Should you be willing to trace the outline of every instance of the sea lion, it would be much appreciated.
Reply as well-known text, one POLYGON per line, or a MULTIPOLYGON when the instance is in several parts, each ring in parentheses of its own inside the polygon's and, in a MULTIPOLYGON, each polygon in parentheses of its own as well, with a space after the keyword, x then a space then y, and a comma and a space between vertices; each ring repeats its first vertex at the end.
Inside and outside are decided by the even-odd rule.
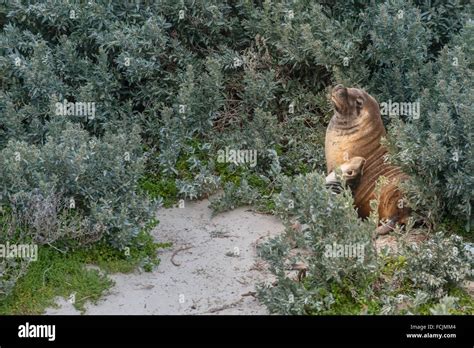
POLYGON ((377 231, 378 235, 388 233, 397 224, 406 224, 410 211, 403 199, 403 195, 397 186, 407 177, 399 167, 391 165, 386 162, 387 149, 381 143, 381 139, 386 133, 381 117, 379 105, 375 99, 363 90, 355 88, 347 88, 341 85, 337 85, 332 89, 331 98, 335 111, 326 131, 325 148, 328 175, 338 167, 350 162, 355 157, 365 158, 363 172, 356 187, 353 187, 354 203, 361 218, 367 218, 371 212, 370 201, 376 198, 375 186, 378 179, 382 176, 386 177, 386 181, 380 190, 378 213, 381 224, 377 231))
MULTIPOLYGON (((342 164, 339 168, 342 178, 347 186, 353 191, 358 185, 363 174, 363 168, 367 159, 357 156, 352 158, 348 161, 342 164)), ((333 170, 326 178, 326 187, 331 190, 335 193, 340 193, 342 190, 342 185, 339 178, 336 174, 336 170, 333 170)))

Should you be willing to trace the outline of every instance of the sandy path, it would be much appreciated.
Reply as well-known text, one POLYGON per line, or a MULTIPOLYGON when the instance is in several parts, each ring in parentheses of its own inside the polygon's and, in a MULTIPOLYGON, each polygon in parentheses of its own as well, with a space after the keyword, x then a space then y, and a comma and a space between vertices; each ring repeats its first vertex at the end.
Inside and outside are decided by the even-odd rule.
MULTIPOLYGON (((272 281, 272 277, 265 269, 263 263, 257 256, 255 244, 268 236, 277 235, 283 231, 283 226, 276 217, 258 214, 241 208, 212 217, 208 199, 197 202, 186 202, 185 208, 160 209, 157 215, 160 222, 153 232, 159 242, 173 242, 173 247, 160 252, 161 264, 151 273, 114 274, 110 276, 116 283, 98 304, 86 304, 86 314, 267 314, 266 308, 251 296, 241 296, 254 290, 256 284, 263 281, 272 281)), ((58 302, 61 307, 48 309, 45 314, 80 314, 70 303, 61 298, 58 302)))

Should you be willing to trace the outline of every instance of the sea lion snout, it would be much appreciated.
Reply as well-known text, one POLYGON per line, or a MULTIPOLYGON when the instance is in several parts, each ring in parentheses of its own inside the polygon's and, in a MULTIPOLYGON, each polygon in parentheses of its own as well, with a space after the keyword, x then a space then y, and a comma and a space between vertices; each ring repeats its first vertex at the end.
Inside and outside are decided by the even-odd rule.
POLYGON ((338 112, 343 112, 344 109, 347 104, 348 93, 347 88, 340 84, 338 84, 332 89, 331 94, 331 100, 335 108, 338 112))
POLYGON ((338 84, 332 89, 331 94, 332 99, 346 99, 348 94, 347 88, 340 84, 338 84))
POLYGON ((353 125, 362 123, 361 117, 371 121, 379 123, 381 122, 379 106, 375 99, 368 94, 364 90, 357 88, 349 88, 342 85, 336 85, 331 92, 331 100, 335 110, 335 116, 334 123, 340 123, 340 126, 351 126, 347 124, 352 121, 353 125))
POLYGON ((346 88, 341 84, 339 84, 335 86, 332 91, 333 94, 339 91, 340 92, 346 90, 346 88))

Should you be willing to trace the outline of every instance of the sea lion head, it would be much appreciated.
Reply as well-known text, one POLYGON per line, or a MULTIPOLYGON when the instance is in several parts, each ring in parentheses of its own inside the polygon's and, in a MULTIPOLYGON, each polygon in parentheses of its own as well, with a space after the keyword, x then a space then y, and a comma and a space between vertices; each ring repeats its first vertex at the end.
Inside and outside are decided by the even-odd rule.
POLYGON ((362 157, 357 156, 352 158, 348 161, 342 164, 341 167, 342 175, 347 184, 351 189, 356 187, 360 179, 363 174, 363 169, 366 162, 366 159, 362 157))
POLYGON ((380 110, 378 104, 375 99, 362 89, 354 88, 347 88, 340 84, 338 84, 331 90, 331 100, 335 109, 337 117, 348 121, 356 119, 364 115, 370 117, 377 115, 380 117, 380 110))
MULTIPOLYGON (((348 161, 342 164, 339 168, 346 185, 353 189, 357 186, 363 173, 363 169, 366 162, 365 158, 359 156, 355 156, 348 161)), ((335 170, 326 177, 326 184, 329 185, 338 182, 335 170)))

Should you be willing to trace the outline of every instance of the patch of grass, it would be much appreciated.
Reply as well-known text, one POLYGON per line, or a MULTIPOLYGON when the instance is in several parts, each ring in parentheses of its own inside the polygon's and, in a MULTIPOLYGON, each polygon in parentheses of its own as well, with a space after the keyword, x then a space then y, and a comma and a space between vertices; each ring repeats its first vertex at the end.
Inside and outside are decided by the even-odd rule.
POLYGON ((163 197, 163 207, 169 208, 176 204, 178 200, 178 190, 176 186, 175 179, 167 178, 159 178, 155 175, 150 174, 146 176, 139 181, 139 187, 145 192, 152 198, 163 197))
POLYGON ((247 169, 245 167, 241 166, 237 166, 236 168, 232 169, 228 163, 221 163, 217 162, 215 166, 215 168, 218 174, 221 178, 223 184, 228 183, 226 182, 231 182, 235 184, 239 184, 241 180, 241 178, 245 176, 246 174, 247 169))
POLYGON ((330 290, 326 289, 321 289, 319 293, 322 297, 326 297, 330 292, 334 298, 334 302, 328 310, 313 313, 311 310, 307 310, 309 315, 350 315, 371 314, 375 314, 379 312, 381 308, 381 304, 375 298, 367 298, 362 296, 359 298, 354 298, 352 294, 363 293, 363 288, 349 290, 349 284, 338 284, 334 283, 330 285, 330 290))
POLYGON ((273 195, 277 190, 276 186, 269 179, 255 173, 250 172, 246 167, 237 167, 234 172, 227 163, 218 163, 217 169, 225 188, 225 194, 210 205, 215 213, 219 213, 233 209, 243 205, 251 204, 255 211, 262 213, 273 213, 275 206, 273 195), (243 190, 243 182, 244 178, 247 182, 248 186, 243 190), (226 184, 232 184, 229 189, 226 184))
POLYGON ((157 250, 161 248, 171 247, 171 243, 156 243, 150 233, 151 229, 158 224, 158 221, 152 220, 139 234, 131 245, 123 250, 119 250, 112 248, 104 242, 100 242, 95 244, 90 247, 81 249, 75 252, 80 253, 85 263, 90 264, 94 264, 98 266, 102 269, 110 273, 128 273, 132 272, 139 267, 148 272, 152 271, 154 267, 159 265, 159 259, 157 256, 157 250))
MULTIPOLYGON (((175 169, 178 173, 170 173, 166 175, 161 175, 156 172, 157 168, 147 167, 147 173, 139 181, 139 188, 147 194, 152 199, 160 197, 163 198, 163 206, 166 208, 170 208, 178 202, 179 198, 179 191, 176 185, 176 179, 189 180, 193 180, 197 173, 195 168, 191 168, 192 162, 189 161, 191 157, 190 153, 183 152, 178 158, 176 162, 175 169)), ((194 138, 186 140, 186 145, 193 148, 193 152, 192 157, 200 161, 202 166, 206 166, 208 163, 208 151, 202 148, 202 142, 198 139, 194 138)), ((153 156, 157 157, 159 153, 154 153, 153 156)))
POLYGON ((458 304, 460 309, 456 309, 452 314, 470 315, 474 315, 474 298, 465 290, 461 288, 453 288, 449 290, 449 296, 457 297, 459 299, 458 304))
POLYGON ((47 307, 55 306, 55 297, 60 296, 68 299, 74 294, 74 307, 82 312, 87 301, 94 303, 113 285, 113 281, 106 275, 110 273, 128 273, 139 267, 146 271, 150 271, 160 263, 157 254, 158 249, 170 246, 170 243, 156 243, 149 232, 159 222, 153 219, 139 234, 131 246, 123 250, 118 250, 101 241, 92 245, 71 250, 65 253, 48 246, 40 246, 38 252, 38 260, 31 263, 25 275, 19 279, 12 292, 0 302, 0 314, 42 314, 47 307), (89 268, 85 265, 97 265, 101 271, 89 268))
POLYGON ((381 271, 382 274, 386 276, 391 277, 397 272, 402 270, 406 265, 406 258, 403 256, 399 256, 395 257, 391 256, 387 256, 384 260, 384 264, 380 271, 381 271))
MULTIPOLYGON (((448 295, 454 297, 458 297, 458 308, 449 310, 450 314, 455 315, 474 315, 474 299, 463 289, 458 287, 454 287, 448 290, 448 295)), ((433 306, 437 304, 438 301, 432 300, 420 306, 419 307, 416 314, 427 315, 432 315, 430 310, 433 306)))
POLYGON ((94 269, 87 269, 81 252, 75 252, 64 254, 50 247, 43 246, 38 249, 38 260, 31 263, 26 274, 18 280, 12 293, 0 302, 0 314, 42 314, 46 308, 55 305, 54 298, 58 296, 69 298, 73 293, 75 298, 74 307, 83 312, 86 301, 96 302, 114 283, 107 276, 94 269))
POLYGON ((330 315, 338 315, 342 314, 353 315, 360 314, 362 309, 362 305, 356 302, 354 298, 350 294, 347 290, 340 286, 334 284, 331 288, 331 292, 334 298, 335 302, 331 307, 329 311, 322 312, 321 314, 330 315))
POLYGON ((260 192, 265 193, 266 191, 267 195, 270 191, 268 185, 268 184, 263 178, 256 174, 252 173, 247 176, 247 180, 250 186, 254 187, 260 191, 260 192))

